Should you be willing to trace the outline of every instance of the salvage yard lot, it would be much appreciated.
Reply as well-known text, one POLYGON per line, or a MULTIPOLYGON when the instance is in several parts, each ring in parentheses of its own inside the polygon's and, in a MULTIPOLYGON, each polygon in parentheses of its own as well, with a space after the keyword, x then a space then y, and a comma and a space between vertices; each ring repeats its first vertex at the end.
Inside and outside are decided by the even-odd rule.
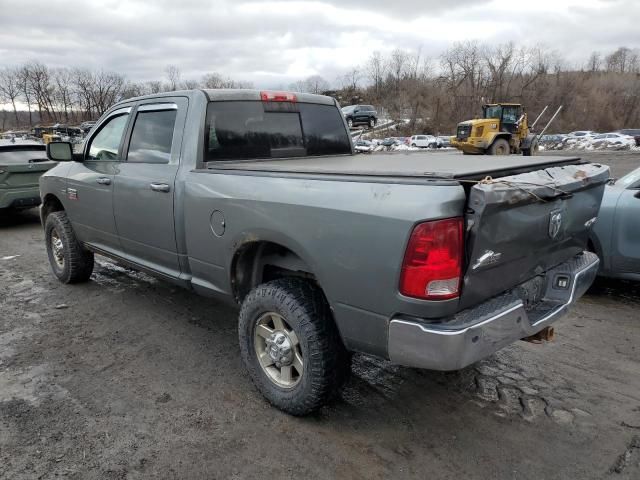
MULTIPOLYGON (((388 362, 360 355, 354 357, 352 376, 340 397, 313 417, 293 418, 269 406, 253 387, 243 367, 237 345, 236 310, 142 274, 117 266, 100 256, 91 283, 75 286, 61 285, 50 272, 36 210, 0 218, 0 478, 205 478, 511 478, 515 479, 568 478, 640 479, 640 284, 607 281, 582 298, 571 314, 556 323, 557 340, 541 345, 520 342, 461 372, 439 373, 394 366, 388 362)), ((616 178, 640 165, 640 153, 590 154, 592 160, 610 164, 616 178)))

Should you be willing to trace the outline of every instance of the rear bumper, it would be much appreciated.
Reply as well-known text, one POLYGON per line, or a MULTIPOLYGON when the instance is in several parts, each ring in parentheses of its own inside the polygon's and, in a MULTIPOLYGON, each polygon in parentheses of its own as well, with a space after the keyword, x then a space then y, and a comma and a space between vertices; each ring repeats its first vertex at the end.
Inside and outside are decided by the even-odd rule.
POLYGON ((17 188, 8 188, 10 189, 0 188, 0 208, 7 208, 11 207, 16 208, 28 208, 38 206, 40 203, 40 194, 38 185, 33 187, 17 188))
POLYGON ((441 323, 427 323, 408 318, 395 318, 390 322, 388 340, 389 359, 395 363, 408 366, 437 370, 457 370, 475 362, 520 339, 533 335, 554 322, 565 314, 570 306, 586 292, 597 275, 599 263, 598 257, 589 251, 582 254, 546 272, 547 284, 542 300, 534 309, 527 311, 523 302, 513 290, 460 313, 453 318, 441 323), (561 279, 568 281, 563 289, 556 284, 561 279))

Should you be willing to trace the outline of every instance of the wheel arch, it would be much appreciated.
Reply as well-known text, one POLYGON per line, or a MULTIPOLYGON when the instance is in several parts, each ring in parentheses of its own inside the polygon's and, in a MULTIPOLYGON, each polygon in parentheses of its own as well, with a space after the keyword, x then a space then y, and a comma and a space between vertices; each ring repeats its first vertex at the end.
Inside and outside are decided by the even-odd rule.
POLYGON ((267 239, 254 239, 243 243, 236 248, 230 266, 230 279, 233 296, 237 302, 241 303, 248 293, 259 284, 280 278, 289 277, 297 277, 309 279, 322 288, 314 270, 308 261, 307 261, 290 246, 284 242, 267 239))
POLYGON ((46 219, 51 213, 59 211, 65 211, 64 205, 58 197, 51 193, 49 193, 44 196, 40 209, 40 215, 43 226, 46 220, 46 219))

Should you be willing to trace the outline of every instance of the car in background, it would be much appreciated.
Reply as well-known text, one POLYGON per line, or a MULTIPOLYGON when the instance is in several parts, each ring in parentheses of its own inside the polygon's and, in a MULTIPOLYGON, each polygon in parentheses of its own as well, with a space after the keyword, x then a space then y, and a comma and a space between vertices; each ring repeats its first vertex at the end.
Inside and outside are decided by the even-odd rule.
POLYGON ((442 148, 447 148, 451 147, 450 136, 439 136, 437 137, 440 142, 440 144, 442 148))
POLYGON ((442 145, 441 141, 436 137, 432 135, 415 135, 410 138, 409 144, 413 147, 428 148, 440 148, 442 145))
POLYGON ((632 139, 633 137, 623 134, 615 132, 610 132, 612 133, 606 133, 600 134, 593 136, 594 140, 601 140, 606 139, 612 141, 624 141, 632 139))
POLYGON ((572 138, 584 138, 593 137, 597 135, 598 135, 598 133, 593 131, 575 131, 568 134, 567 137, 572 138))
POLYGON ((375 147, 374 143, 368 140, 362 139, 358 139, 353 142, 355 151, 363 153, 370 153, 375 147))
POLYGON ((617 147, 615 146, 625 147, 635 145, 635 141, 634 137, 615 132, 611 132, 597 135, 592 139, 594 146, 617 147))
POLYGON ((640 129, 621 129, 614 133, 619 133, 621 134, 630 136, 634 138, 636 145, 636 146, 640 146, 640 129))
POLYGON ((85 134, 89 132, 91 129, 96 123, 96 121, 85 121, 80 124, 79 127, 85 134))
POLYGON ((377 123, 378 117, 378 113, 372 105, 351 105, 342 108, 342 112, 347 122, 347 125, 351 128, 355 126, 364 124, 373 129, 377 123))
POLYGON ((0 210, 31 208, 40 205, 39 180, 40 176, 57 164, 47 159, 45 144, 32 140, 14 139, 0 141, 0 210))
POLYGON ((640 168, 639 168, 606 186, 599 213, 590 236, 590 249, 599 256, 601 261, 599 275, 609 277, 633 280, 640 280, 640 168))
POLYGON ((548 134, 546 135, 542 135, 539 139, 539 143, 543 144, 546 143, 560 143, 567 137, 566 135, 558 134, 548 134))

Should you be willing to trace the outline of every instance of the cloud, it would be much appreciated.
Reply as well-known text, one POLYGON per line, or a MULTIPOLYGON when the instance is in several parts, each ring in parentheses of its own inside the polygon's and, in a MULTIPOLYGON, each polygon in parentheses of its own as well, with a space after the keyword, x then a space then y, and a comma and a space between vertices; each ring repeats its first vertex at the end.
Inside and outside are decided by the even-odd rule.
POLYGON ((184 78, 195 78, 212 71, 240 80, 252 81, 258 86, 286 85, 292 80, 318 73, 331 81, 354 65, 362 64, 373 50, 389 51, 395 48, 412 49, 421 48, 424 55, 436 57, 456 40, 477 40, 487 42, 514 41, 527 44, 542 43, 557 50, 572 62, 583 62, 593 50, 610 51, 621 45, 640 47, 635 20, 640 17, 640 2, 632 0, 538 0, 530 4, 515 3, 510 0, 458 0, 454 3, 437 0, 347 0, 337 1, 259 0, 245 1, 155 0, 108 0, 87 2, 79 0, 23 0, 18 3, 7 0, 0 0, 0 56, 5 64, 17 64, 30 60, 38 60, 52 66, 78 66, 119 71, 135 81, 161 78, 166 64, 178 65, 184 78))

